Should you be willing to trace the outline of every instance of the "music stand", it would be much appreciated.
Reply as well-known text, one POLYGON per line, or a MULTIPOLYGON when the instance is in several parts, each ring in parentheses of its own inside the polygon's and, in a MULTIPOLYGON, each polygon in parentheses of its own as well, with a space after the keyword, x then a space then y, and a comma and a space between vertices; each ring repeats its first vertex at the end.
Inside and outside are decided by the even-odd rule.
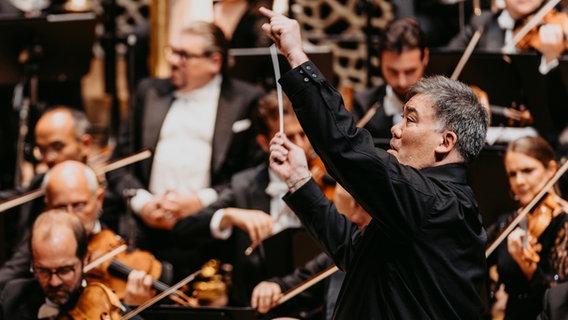
MULTIPOLYGON (((228 70, 230 75, 238 79, 262 86, 265 90, 276 89, 274 72, 269 47, 261 48, 237 48, 229 50, 229 60, 230 62, 228 70)), ((330 47, 319 46, 315 47, 306 48, 306 53, 309 59, 315 63, 327 80, 332 84, 334 80, 333 63, 333 57, 330 47)), ((278 58, 280 69, 282 75, 286 72, 290 70, 290 65, 284 56, 278 51, 278 58)))
POLYGON ((92 54, 92 48, 95 37, 95 29, 96 17, 94 13, 82 13, 78 14, 61 14, 35 18, 13 18, 0 20, 0 71, 0 84, 17 84, 25 77, 37 76, 40 81, 61 81, 79 79, 89 71, 92 54), (20 55, 28 49, 30 57, 27 61, 21 61, 20 55))
MULTIPOLYGON (((553 124, 548 104, 546 87, 538 70, 541 57, 533 52, 505 55, 493 52, 475 52, 467 62, 458 79, 470 85, 476 85, 487 93, 491 104, 507 107, 523 105, 530 110, 534 121, 533 126, 542 134, 549 132, 553 124)), ((426 75, 439 74, 450 76, 462 55, 461 51, 434 49, 430 53, 430 61, 426 69, 426 75)), ((560 68, 567 68, 565 60, 561 60, 560 68)))

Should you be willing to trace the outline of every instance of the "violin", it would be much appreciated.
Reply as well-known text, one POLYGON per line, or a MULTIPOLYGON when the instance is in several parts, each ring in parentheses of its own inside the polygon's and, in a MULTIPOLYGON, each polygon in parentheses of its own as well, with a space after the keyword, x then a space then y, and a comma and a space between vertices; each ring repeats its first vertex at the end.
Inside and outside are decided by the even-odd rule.
MULTIPOLYGON (((568 17, 565 13, 556 11, 555 6, 559 4, 561 0, 550 0, 538 10, 535 14, 531 15, 524 19, 520 27, 516 28, 513 32, 513 37, 511 41, 507 42, 503 48, 504 52, 511 52, 513 47, 517 45, 517 48, 525 50, 531 48, 533 48, 540 51, 541 43, 539 32, 540 27, 545 24, 559 25, 566 39, 568 24, 568 17)), ((568 43, 565 42, 565 47, 568 48, 568 43)))
MULTIPOLYGON (((565 37, 568 33, 568 15, 563 12, 559 12, 555 10, 551 10, 545 14, 540 23, 530 29, 525 36, 518 41, 517 47, 522 50, 527 50, 531 48, 538 50, 541 48, 541 39, 539 35, 539 29, 542 25, 549 24, 558 25, 560 26, 565 37)), ((522 25, 513 31, 513 35, 521 30, 522 25)), ((530 18, 525 18, 525 22, 522 24, 524 25, 530 18)), ((568 50, 568 42, 565 42, 565 46, 568 50)))
POLYGON ((494 114, 500 115, 505 117, 512 122, 517 122, 521 126, 528 125, 532 124, 533 120, 531 113, 528 109, 522 110, 518 110, 514 108, 509 108, 490 104, 488 94, 483 90, 479 87, 475 85, 470 85, 470 87, 482 105, 488 112, 490 117, 494 114))
MULTIPOLYGON (((118 261, 135 269, 144 271, 154 279, 159 279, 162 271, 161 263, 149 252, 141 250, 133 250, 130 252, 123 252, 116 255, 112 260, 103 262, 102 264, 95 268, 86 272, 85 276, 87 280, 97 281, 102 283, 113 289, 116 293, 119 299, 124 299, 126 287, 126 281, 118 277, 112 275, 109 271, 109 267, 113 261, 118 261)), ((86 264, 122 245, 126 242, 111 230, 105 229, 94 235, 89 242, 88 247, 89 257, 86 264)))
MULTIPOLYGON (((486 257, 489 257, 500 244, 527 216, 531 212, 536 212, 534 210, 544 204, 551 207, 549 200, 544 202, 543 199, 548 198, 549 191, 568 169, 568 161, 565 161, 562 165, 556 172, 554 175, 526 206, 520 209, 517 215, 498 236, 495 241, 488 245, 485 252, 486 257)), ((548 219, 536 219, 533 223, 533 230, 534 234, 540 236, 550 221, 544 224, 538 220, 547 222, 548 219), (539 235, 538 231, 542 229, 539 235)), ((549 209, 545 208, 540 210, 546 213, 549 209)), ((554 201, 560 206, 555 196, 554 201)), ((539 212, 535 216, 541 217, 539 212)), ((555 210, 558 210, 555 205, 555 210)), ((530 229, 527 225, 527 230, 530 229)))
POLYGON ((527 214, 527 219, 525 225, 527 234, 524 238, 523 242, 524 248, 524 254, 527 259, 533 262, 538 263, 540 259, 539 253, 540 249, 537 245, 537 240, 547 228, 552 220, 562 211, 561 206, 557 200, 557 197, 553 193, 548 193, 532 211, 527 214), (533 239, 533 242, 529 243, 529 238, 533 239))
POLYGON ((113 320, 117 320, 121 318, 121 304, 119 299, 113 291, 103 284, 96 282, 90 282, 84 289, 75 306, 72 310, 59 314, 56 318, 56 320, 81 320, 90 319, 113 320))
POLYGON ((335 188, 335 182, 333 178, 328 174, 324 164, 319 156, 314 152, 310 158, 308 165, 311 173, 314 180, 322 190, 325 195, 329 200, 333 200, 334 196, 335 188))
MULTIPOLYGON (((162 270, 162 265, 150 252, 142 250, 133 250, 129 252, 117 251, 121 246, 125 246, 125 241, 111 230, 105 229, 93 236, 88 245, 89 256, 85 268, 85 278, 89 281, 94 281, 102 283, 113 289, 121 300, 125 298, 126 284, 126 280, 130 272, 134 269, 144 271, 152 277, 152 288, 161 292, 170 288, 164 283, 156 280, 160 278, 162 270), (113 251, 120 253, 114 255, 113 259, 108 259, 104 261, 99 265, 92 268, 89 267, 97 263, 95 261, 113 251)), ((195 306, 195 301, 182 292, 178 291, 168 297, 179 305, 188 306, 195 306)))

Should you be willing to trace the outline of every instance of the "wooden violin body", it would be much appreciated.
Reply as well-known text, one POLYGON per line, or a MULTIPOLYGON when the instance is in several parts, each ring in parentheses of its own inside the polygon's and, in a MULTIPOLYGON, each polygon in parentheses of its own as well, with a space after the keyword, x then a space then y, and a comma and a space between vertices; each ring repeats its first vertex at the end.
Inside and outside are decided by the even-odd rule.
POLYGON ((74 309, 57 316, 56 320, 93 320, 97 319, 106 320, 117 320, 121 318, 121 306, 119 298, 105 285, 97 282, 90 282, 84 289, 74 309))
POLYGON ((527 234, 524 253, 527 259, 536 263, 540 262, 540 255, 539 257, 540 247, 538 244, 538 239, 548 227, 551 222, 561 211, 560 205, 556 200, 556 196, 549 192, 543 200, 530 212, 527 215, 527 234), (528 241, 529 237, 532 241, 528 241))
POLYGON ((328 181, 330 178, 324 165, 319 156, 318 156, 314 152, 314 156, 310 159, 309 164, 310 171, 314 180, 319 186, 323 192, 329 200, 333 200, 334 196, 335 188, 335 183, 331 183, 328 181))
MULTIPOLYGON (((568 15, 563 12, 559 12, 555 10, 552 10, 546 13, 542 19, 542 21, 528 31, 526 35, 517 42, 517 47, 522 50, 526 50, 532 48, 538 50, 541 46, 541 39, 539 35, 539 29, 542 25, 549 24, 556 25, 560 26, 564 35, 565 44, 565 48, 568 49, 568 43, 566 40, 566 35, 568 35, 568 15)), ((518 32, 522 27, 521 25, 520 27, 514 30, 514 33, 518 32)), ((530 18, 525 19, 527 22, 530 18)))
MULTIPOLYGON (((162 265, 151 253, 141 250, 134 250, 130 252, 123 252, 118 254, 114 257, 102 263, 97 267, 85 273, 85 278, 89 281, 93 281, 100 282, 113 289, 116 293, 119 299, 124 299, 126 287, 126 280, 120 277, 111 274, 109 268, 113 261, 118 261, 125 265, 137 270, 144 271, 156 280, 160 278, 162 270, 162 265)), ((105 229, 93 236, 88 245, 89 256, 88 263, 120 246, 125 244, 125 241, 111 230, 105 229)))

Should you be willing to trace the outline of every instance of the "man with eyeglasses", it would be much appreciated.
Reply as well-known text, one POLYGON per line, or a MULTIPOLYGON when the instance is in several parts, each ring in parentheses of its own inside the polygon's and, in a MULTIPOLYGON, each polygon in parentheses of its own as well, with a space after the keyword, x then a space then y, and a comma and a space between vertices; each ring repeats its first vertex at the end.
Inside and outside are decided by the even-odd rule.
MULTIPOLYGON (((90 242, 94 235, 100 232, 104 227, 98 219, 102 208, 103 190, 100 186, 94 171, 85 164, 77 161, 65 161, 54 166, 46 175, 42 186, 45 192, 46 207, 51 210, 61 210, 77 216, 81 220, 90 242)), ((25 239, 13 256, 0 270, 0 283, 2 287, 10 280, 16 278, 28 278, 32 276, 29 272, 29 267, 32 256, 28 244, 29 240, 25 239)), ((139 305, 154 295, 151 288, 152 278, 143 271, 139 270, 129 273, 124 296, 120 296, 126 305, 139 305)))
POLYGON ((0 306, 1 311, 0 316, 3 320, 12 319, 55 319, 60 313, 71 310, 75 307, 86 284, 83 278, 82 270, 87 252, 87 235, 79 217, 57 209, 43 213, 39 216, 33 226, 30 243, 33 258, 30 266, 36 279, 17 279, 9 282, 2 295, 0 306))
MULTIPOLYGON (((117 159, 144 148, 154 150, 152 158, 123 169, 116 170, 107 174, 108 185, 116 199, 127 193, 133 196, 129 204, 139 223, 137 245, 152 252, 161 259, 170 261, 177 270, 175 275, 180 278, 199 267, 208 259, 211 250, 192 247, 182 249, 166 228, 179 219, 192 214, 214 202, 222 185, 228 182, 233 173, 260 163, 263 155, 255 140, 255 132, 251 125, 250 114, 257 101, 265 93, 260 88, 238 80, 229 78, 227 74, 228 48, 223 32, 214 24, 195 20, 178 33, 173 35, 165 53, 172 74, 169 79, 150 78, 142 80, 133 96, 129 115, 121 127, 112 159, 117 159)), ((107 209, 112 203, 105 199, 104 216, 112 214, 107 209)), ((124 214, 125 210, 114 210, 118 214, 124 214)))
MULTIPOLYGON (((34 128, 35 144, 37 160, 45 164, 48 170, 57 164, 66 160, 74 160, 86 163, 87 158, 91 151, 93 139, 90 133, 91 125, 85 113, 82 111, 64 106, 56 106, 45 111, 38 120, 34 128)), ((10 250, 16 249, 16 245, 20 242, 31 227, 36 216, 44 210, 44 201, 41 197, 10 210, 8 218, 11 228, 6 228, 6 232, 11 232, 14 228, 17 232, 8 245, 10 250)), ((40 172, 33 177, 28 186, 12 190, 7 190, 0 192, 0 202, 22 195, 25 193, 39 189, 46 173, 40 172)))

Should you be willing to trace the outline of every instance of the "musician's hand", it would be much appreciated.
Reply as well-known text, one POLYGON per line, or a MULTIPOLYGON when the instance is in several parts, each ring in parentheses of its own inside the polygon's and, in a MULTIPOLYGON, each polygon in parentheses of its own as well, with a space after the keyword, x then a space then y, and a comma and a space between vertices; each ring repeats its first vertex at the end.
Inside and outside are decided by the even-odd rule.
POLYGON ((271 308, 275 306, 278 300, 282 293, 280 286, 276 283, 267 281, 263 281, 254 287, 251 297, 251 305, 253 308, 257 308, 258 312, 263 314, 268 312, 271 308))
POLYGON ((150 275, 146 274, 146 272, 138 270, 132 270, 128 276, 128 279, 126 284, 125 295, 123 302, 125 305, 132 306, 140 305, 155 295, 155 290, 151 288, 152 283, 152 279, 150 275))
POLYGON ((529 280, 531 279, 537 267, 537 263, 527 258, 531 255, 535 253, 533 246, 529 244, 529 248, 524 248, 523 242, 526 235, 527 237, 526 231, 520 228, 517 228, 508 235, 507 240, 507 246, 509 253, 529 280), (534 250, 530 253, 529 250, 534 250))
POLYGON ((198 196, 194 193, 187 195, 183 195, 175 190, 168 190, 163 196, 161 200, 160 205, 166 212, 170 212, 174 215, 177 220, 195 213, 203 208, 201 201, 198 196))
POLYGON ((289 18, 263 7, 262 6, 259 10, 263 15, 270 19, 270 23, 266 23, 262 25, 263 31, 271 38, 272 38, 278 48, 287 58, 291 67, 294 68, 309 59, 303 50, 300 27, 297 21, 289 18))
POLYGON ((140 211, 138 215, 143 221, 147 226, 154 228, 162 229, 171 230, 175 224, 177 220, 175 213, 163 209, 161 205, 161 199, 155 198, 148 202, 140 211))
POLYGON ((307 182, 311 176, 304 150, 294 144, 282 133, 277 133, 270 143, 270 167, 280 178, 286 182, 291 192, 293 192, 307 182))
POLYGON ((224 229, 231 225, 237 227, 248 233, 252 242, 257 244, 264 239, 272 235, 273 220, 269 214, 259 210, 255 210, 235 208, 226 208, 220 223, 220 228, 224 229))
POLYGON ((549 63, 554 60, 559 58, 563 53, 566 49, 563 31, 561 26, 556 24, 545 24, 539 28, 539 35, 541 42, 541 46, 537 49, 544 57, 546 59, 546 63, 549 63))

